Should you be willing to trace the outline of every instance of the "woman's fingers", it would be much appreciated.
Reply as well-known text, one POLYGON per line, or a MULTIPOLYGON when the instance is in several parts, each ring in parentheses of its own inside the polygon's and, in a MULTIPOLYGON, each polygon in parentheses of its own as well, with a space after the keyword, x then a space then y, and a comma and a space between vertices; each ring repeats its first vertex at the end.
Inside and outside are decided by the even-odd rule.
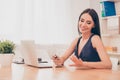
POLYGON ((73 56, 70 57, 70 59, 76 64, 71 64, 71 66, 79 66, 83 64, 82 60, 77 58, 77 57, 73 55, 73 56))
POLYGON ((69 64, 69 66, 76 66, 76 64, 69 64))
POLYGON ((63 66, 63 62, 61 58, 62 57, 59 57, 55 55, 55 56, 52 57, 53 62, 58 66, 63 66))
POLYGON ((72 55, 70 59, 75 63, 79 63, 79 59, 75 56, 73 54, 73 57, 72 55))
POLYGON ((71 55, 71 60, 75 62, 79 62, 77 58, 75 58, 77 57, 73 55, 72 57, 71 55))

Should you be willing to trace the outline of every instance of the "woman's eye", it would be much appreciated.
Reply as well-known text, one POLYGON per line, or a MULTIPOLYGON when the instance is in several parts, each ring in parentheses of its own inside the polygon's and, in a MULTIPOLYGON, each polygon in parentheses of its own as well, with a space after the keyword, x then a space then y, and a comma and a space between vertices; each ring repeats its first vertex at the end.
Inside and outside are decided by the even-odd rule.
POLYGON ((84 22, 84 20, 80 20, 80 22, 84 22))
POLYGON ((91 22, 87 22, 87 24, 91 24, 91 22))

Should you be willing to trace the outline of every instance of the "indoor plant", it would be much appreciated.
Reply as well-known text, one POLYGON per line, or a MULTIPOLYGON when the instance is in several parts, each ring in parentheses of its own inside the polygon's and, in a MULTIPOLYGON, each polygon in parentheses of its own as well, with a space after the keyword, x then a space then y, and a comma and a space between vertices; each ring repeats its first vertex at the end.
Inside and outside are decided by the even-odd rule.
POLYGON ((0 62, 1 66, 6 66, 11 65, 13 58, 13 57, 15 53, 14 54, 15 45, 12 41, 8 40, 2 40, 4 41, 0 41, 0 62))

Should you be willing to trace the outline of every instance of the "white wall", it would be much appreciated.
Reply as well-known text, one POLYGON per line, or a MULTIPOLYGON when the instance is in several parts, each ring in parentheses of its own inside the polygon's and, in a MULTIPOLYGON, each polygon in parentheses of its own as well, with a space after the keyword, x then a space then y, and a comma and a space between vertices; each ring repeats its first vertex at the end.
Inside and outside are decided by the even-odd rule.
POLYGON ((16 43, 18 43, 23 39, 32 39, 36 41, 37 43, 42 44, 54 44, 52 43, 59 44, 69 44, 77 35, 78 37, 77 28, 77 22, 79 15, 85 8, 89 7, 89 0, 0 0, 0 39, 8 39, 12 40, 16 43))

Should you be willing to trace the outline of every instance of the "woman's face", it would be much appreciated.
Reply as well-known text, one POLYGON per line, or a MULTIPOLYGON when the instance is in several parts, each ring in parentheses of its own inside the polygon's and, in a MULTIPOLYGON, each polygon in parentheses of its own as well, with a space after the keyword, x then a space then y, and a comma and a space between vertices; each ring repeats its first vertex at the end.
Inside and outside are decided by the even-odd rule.
POLYGON ((91 16, 87 13, 86 13, 82 15, 79 21, 79 31, 83 34, 87 33, 91 33, 91 30, 94 26, 94 21, 93 21, 91 16))

